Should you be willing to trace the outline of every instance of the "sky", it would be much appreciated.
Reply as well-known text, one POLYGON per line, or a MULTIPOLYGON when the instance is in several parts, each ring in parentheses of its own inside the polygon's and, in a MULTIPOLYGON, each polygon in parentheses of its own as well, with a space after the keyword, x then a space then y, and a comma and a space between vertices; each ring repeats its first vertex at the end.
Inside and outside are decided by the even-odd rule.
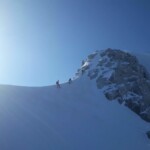
POLYGON ((149 41, 150 37, 150 0, 0 0, 0 84, 6 84, 28 86, 44 86, 53 85, 59 79, 61 83, 67 82, 69 78, 74 76, 77 70, 80 66, 83 59, 85 59, 88 55, 96 50, 99 50, 109 48, 113 48, 138 52, 150 53, 150 45, 149 41))

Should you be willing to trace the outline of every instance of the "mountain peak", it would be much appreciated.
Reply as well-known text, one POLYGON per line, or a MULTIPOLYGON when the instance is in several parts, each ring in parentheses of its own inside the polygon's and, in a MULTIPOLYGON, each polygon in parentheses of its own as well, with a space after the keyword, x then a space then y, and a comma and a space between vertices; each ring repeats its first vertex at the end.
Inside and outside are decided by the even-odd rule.
POLYGON ((142 118, 147 121, 150 121, 150 99, 149 101, 150 95, 150 75, 143 65, 141 65, 136 57, 127 52, 115 49, 113 49, 107 48, 109 49, 94 52, 94 53, 88 56, 86 60, 82 62, 82 66, 81 67, 78 71, 76 75, 79 77, 86 74, 91 80, 95 80, 97 88, 103 90, 103 92, 107 99, 112 100, 118 100, 119 103, 124 105, 128 107, 142 118))

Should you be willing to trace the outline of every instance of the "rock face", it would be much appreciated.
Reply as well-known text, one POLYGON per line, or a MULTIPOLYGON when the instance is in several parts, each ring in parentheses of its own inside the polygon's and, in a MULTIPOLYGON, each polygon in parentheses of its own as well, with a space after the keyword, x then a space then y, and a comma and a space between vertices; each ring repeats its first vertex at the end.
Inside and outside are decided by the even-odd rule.
POLYGON ((88 77, 92 80, 93 79, 97 80, 96 81, 97 88, 102 89, 104 93, 108 100, 118 100, 119 104, 123 104, 139 115, 139 116, 145 120, 150 122, 150 76, 146 69, 140 64, 139 63, 136 57, 126 52, 119 50, 107 49, 103 51, 97 51, 89 56, 82 66, 80 70, 79 68, 77 75, 87 73, 88 77))
POLYGON ((146 134, 149 139, 150 139, 150 132, 149 130, 146 134))

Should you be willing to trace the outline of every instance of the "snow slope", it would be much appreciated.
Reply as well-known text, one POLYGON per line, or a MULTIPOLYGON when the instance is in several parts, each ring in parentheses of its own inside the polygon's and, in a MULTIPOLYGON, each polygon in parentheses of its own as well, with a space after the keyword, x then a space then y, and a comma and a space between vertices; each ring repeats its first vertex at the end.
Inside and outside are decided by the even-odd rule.
POLYGON ((150 124, 145 122, 126 107, 114 101, 113 102, 106 99, 101 91, 96 88, 94 80, 90 80, 84 75, 77 79, 70 85, 67 83, 63 84, 61 89, 58 89, 54 86, 36 88, 1 85, 0 88, 0 149, 3 150, 101 150, 150 150, 150 141, 146 136, 146 131, 150 129, 150 124))

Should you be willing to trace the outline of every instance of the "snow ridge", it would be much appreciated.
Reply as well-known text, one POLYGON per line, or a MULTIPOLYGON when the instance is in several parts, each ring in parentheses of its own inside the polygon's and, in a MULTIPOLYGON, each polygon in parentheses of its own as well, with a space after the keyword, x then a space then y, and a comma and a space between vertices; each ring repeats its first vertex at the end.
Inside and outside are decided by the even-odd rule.
MULTIPOLYGON (((112 76, 118 67, 119 61, 117 63, 117 59, 111 60, 110 53, 115 51, 118 55, 119 51, 106 50, 102 51, 97 51, 89 56, 83 63, 77 74, 77 79, 73 80, 71 84, 65 83, 61 85, 61 88, 57 88, 56 85, 51 86, 34 88, 4 85, 0 85, 0 149, 3 150, 150 150, 150 145, 149 134, 150 128, 149 123, 144 121, 132 111, 122 105, 115 100, 114 101, 106 99, 106 92, 109 88, 111 90, 125 87, 123 83, 121 85, 122 78, 116 78, 116 80, 112 80, 112 76), (98 81, 102 79, 103 84, 98 81), (111 83, 107 84, 106 83, 111 80, 111 83), (105 83, 105 77, 108 81, 105 83)), ((139 94, 132 92, 127 95, 124 94, 124 99, 129 99, 135 97, 142 99, 139 94)), ((129 63, 125 61, 120 63, 126 65, 129 63)))

